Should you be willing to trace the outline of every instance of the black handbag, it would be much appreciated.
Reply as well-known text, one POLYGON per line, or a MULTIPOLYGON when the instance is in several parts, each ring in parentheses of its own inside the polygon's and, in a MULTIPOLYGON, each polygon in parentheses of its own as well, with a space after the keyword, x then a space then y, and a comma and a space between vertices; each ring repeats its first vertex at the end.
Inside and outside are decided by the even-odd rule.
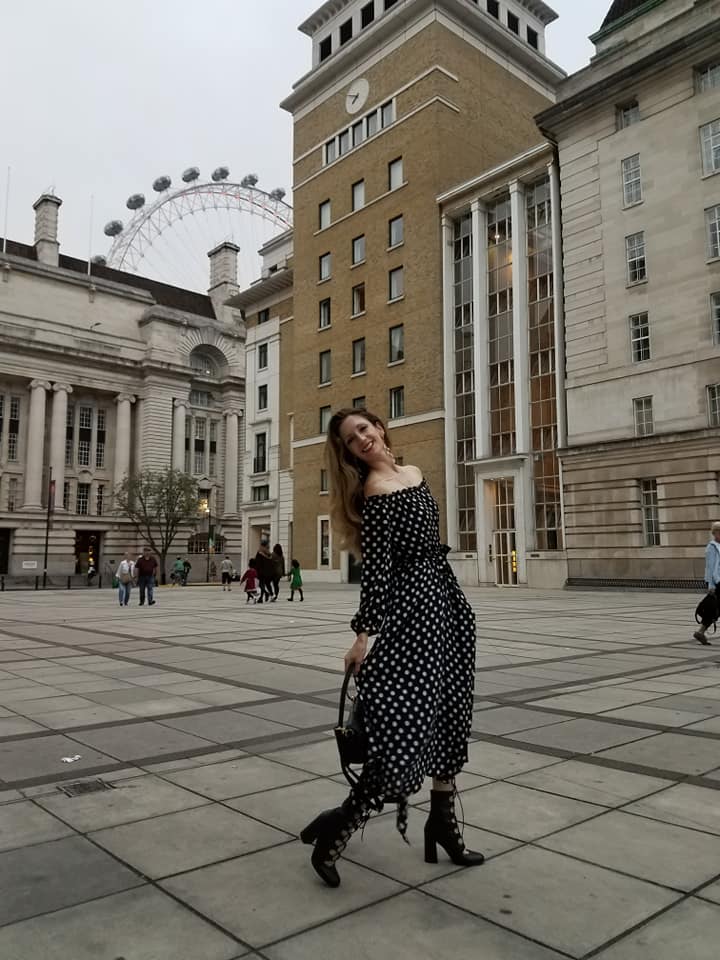
POLYGON ((346 673, 340 695, 338 723, 334 730, 343 772, 352 785, 358 778, 347 769, 350 765, 362 765, 368 760, 368 744, 361 702, 357 696, 349 697, 348 693, 349 683, 354 674, 354 665, 351 665, 346 673))
POLYGON ((697 623, 703 623, 706 619, 712 622, 713 630, 715 631, 719 613, 717 597, 713 594, 706 594, 697 606, 695 613, 695 618, 697 623))

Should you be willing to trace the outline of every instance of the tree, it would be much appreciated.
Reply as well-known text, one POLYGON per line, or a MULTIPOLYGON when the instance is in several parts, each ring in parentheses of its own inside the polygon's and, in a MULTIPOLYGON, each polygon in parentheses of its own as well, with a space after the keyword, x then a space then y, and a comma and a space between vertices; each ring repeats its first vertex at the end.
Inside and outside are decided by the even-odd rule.
POLYGON ((194 478, 183 472, 170 467, 159 471, 145 469, 131 475, 126 475, 115 491, 115 507, 126 514, 139 534, 159 557, 162 584, 166 582, 166 558, 181 526, 198 520, 198 488, 194 478))

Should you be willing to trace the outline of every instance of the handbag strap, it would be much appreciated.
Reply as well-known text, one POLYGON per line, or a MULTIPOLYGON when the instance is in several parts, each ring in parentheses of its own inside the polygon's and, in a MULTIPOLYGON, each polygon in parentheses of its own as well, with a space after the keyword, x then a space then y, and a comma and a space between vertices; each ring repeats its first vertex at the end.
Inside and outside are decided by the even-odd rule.
POLYGON ((339 709, 338 726, 344 726, 345 712, 348 690, 351 677, 354 675, 354 665, 351 665, 346 672, 340 694, 339 709))

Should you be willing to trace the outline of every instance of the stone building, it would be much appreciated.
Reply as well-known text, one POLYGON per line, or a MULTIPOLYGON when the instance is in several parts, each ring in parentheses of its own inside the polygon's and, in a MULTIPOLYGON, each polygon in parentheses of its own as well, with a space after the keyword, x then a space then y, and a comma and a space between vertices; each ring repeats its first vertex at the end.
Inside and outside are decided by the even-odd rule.
POLYGON ((50 479, 55 486, 54 515, 50 529, 48 570, 50 578, 85 573, 91 561, 102 571, 125 550, 138 551, 141 545, 128 521, 114 510, 113 490, 128 472, 144 467, 157 469, 171 465, 195 475, 201 492, 197 527, 183 531, 174 548, 183 553, 207 552, 209 522, 213 523, 219 548, 240 549, 242 530, 239 502, 245 395, 244 326, 237 311, 224 304, 236 287, 237 248, 226 242, 210 252, 210 292, 206 296, 82 261, 59 253, 58 216, 61 200, 45 194, 35 203, 35 245, 5 241, 0 249, 0 573, 26 577, 42 573, 50 479))
POLYGON ((551 145, 544 142, 440 196, 443 226, 445 359, 445 452, 448 537, 465 552, 453 561, 464 582, 559 587, 565 584, 567 568, 563 547, 562 500, 558 448, 565 445, 564 380, 564 345, 559 172, 551 145))
POLYGON ((720 2, 716 0, 615 0, 594 41, 597 53, 590 64, 560 85, 557 103, 539 115, 540 128, 558 144, 561 177, 566 329, 568 436, 561 460, 565 491, 566 535, 570 582, 688 581, 703 576, 703 549, 710 522, 720 515, 718 480, 720 472, 720 110, 720 2))
MULTIPOLYGON (((443 291, 443 263, 438 195, 537 144, 535 114, 553 102, 555 87, 565 74, 544 56, 544 29, 556 16, 541 0, 474 1, 461 0, 328 0, 299 28, 312 39, 312 67, 282 104, 294 120, 294 259, 292 404, 280 416, 280 446, 292 449, 294 484, 294 550, 304 569, 328 579, 346 579, 353 570, 352 558, 340 553, 330 528, 322 454, 325 430, 332 409, 366 404, 389 421, 397 454, 423 469, 440 504, 446 501, 443 291)), ((477 580, 476 546, 469 530, 447 530, 460 569, 477 580)), ((468 445, 461 456, 475 457, 468 445)))

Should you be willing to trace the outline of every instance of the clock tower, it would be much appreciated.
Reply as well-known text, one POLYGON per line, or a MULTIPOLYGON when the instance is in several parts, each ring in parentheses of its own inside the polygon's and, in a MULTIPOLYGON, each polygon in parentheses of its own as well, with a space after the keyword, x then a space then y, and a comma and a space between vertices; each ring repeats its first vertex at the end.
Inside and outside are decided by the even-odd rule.
POLYGON ((282 425, 292 449, 294 494, 293 551, 306 574, 345 581, 354 565, 332 540, 322 454, 328 418, 336 408, 365 405, 389 423, 398 457, 421 468, 442 508, 445 495, 443 285, 462 278, 443 278, 439 194, 541 141, 533 117, 551 103, 563 72, 544 56, 544 30, 556 15, 542 0, 328 0, 299 27, 313 41, 312 67, 282 104, 294 119, 294 300, 291 402, 282 425))

